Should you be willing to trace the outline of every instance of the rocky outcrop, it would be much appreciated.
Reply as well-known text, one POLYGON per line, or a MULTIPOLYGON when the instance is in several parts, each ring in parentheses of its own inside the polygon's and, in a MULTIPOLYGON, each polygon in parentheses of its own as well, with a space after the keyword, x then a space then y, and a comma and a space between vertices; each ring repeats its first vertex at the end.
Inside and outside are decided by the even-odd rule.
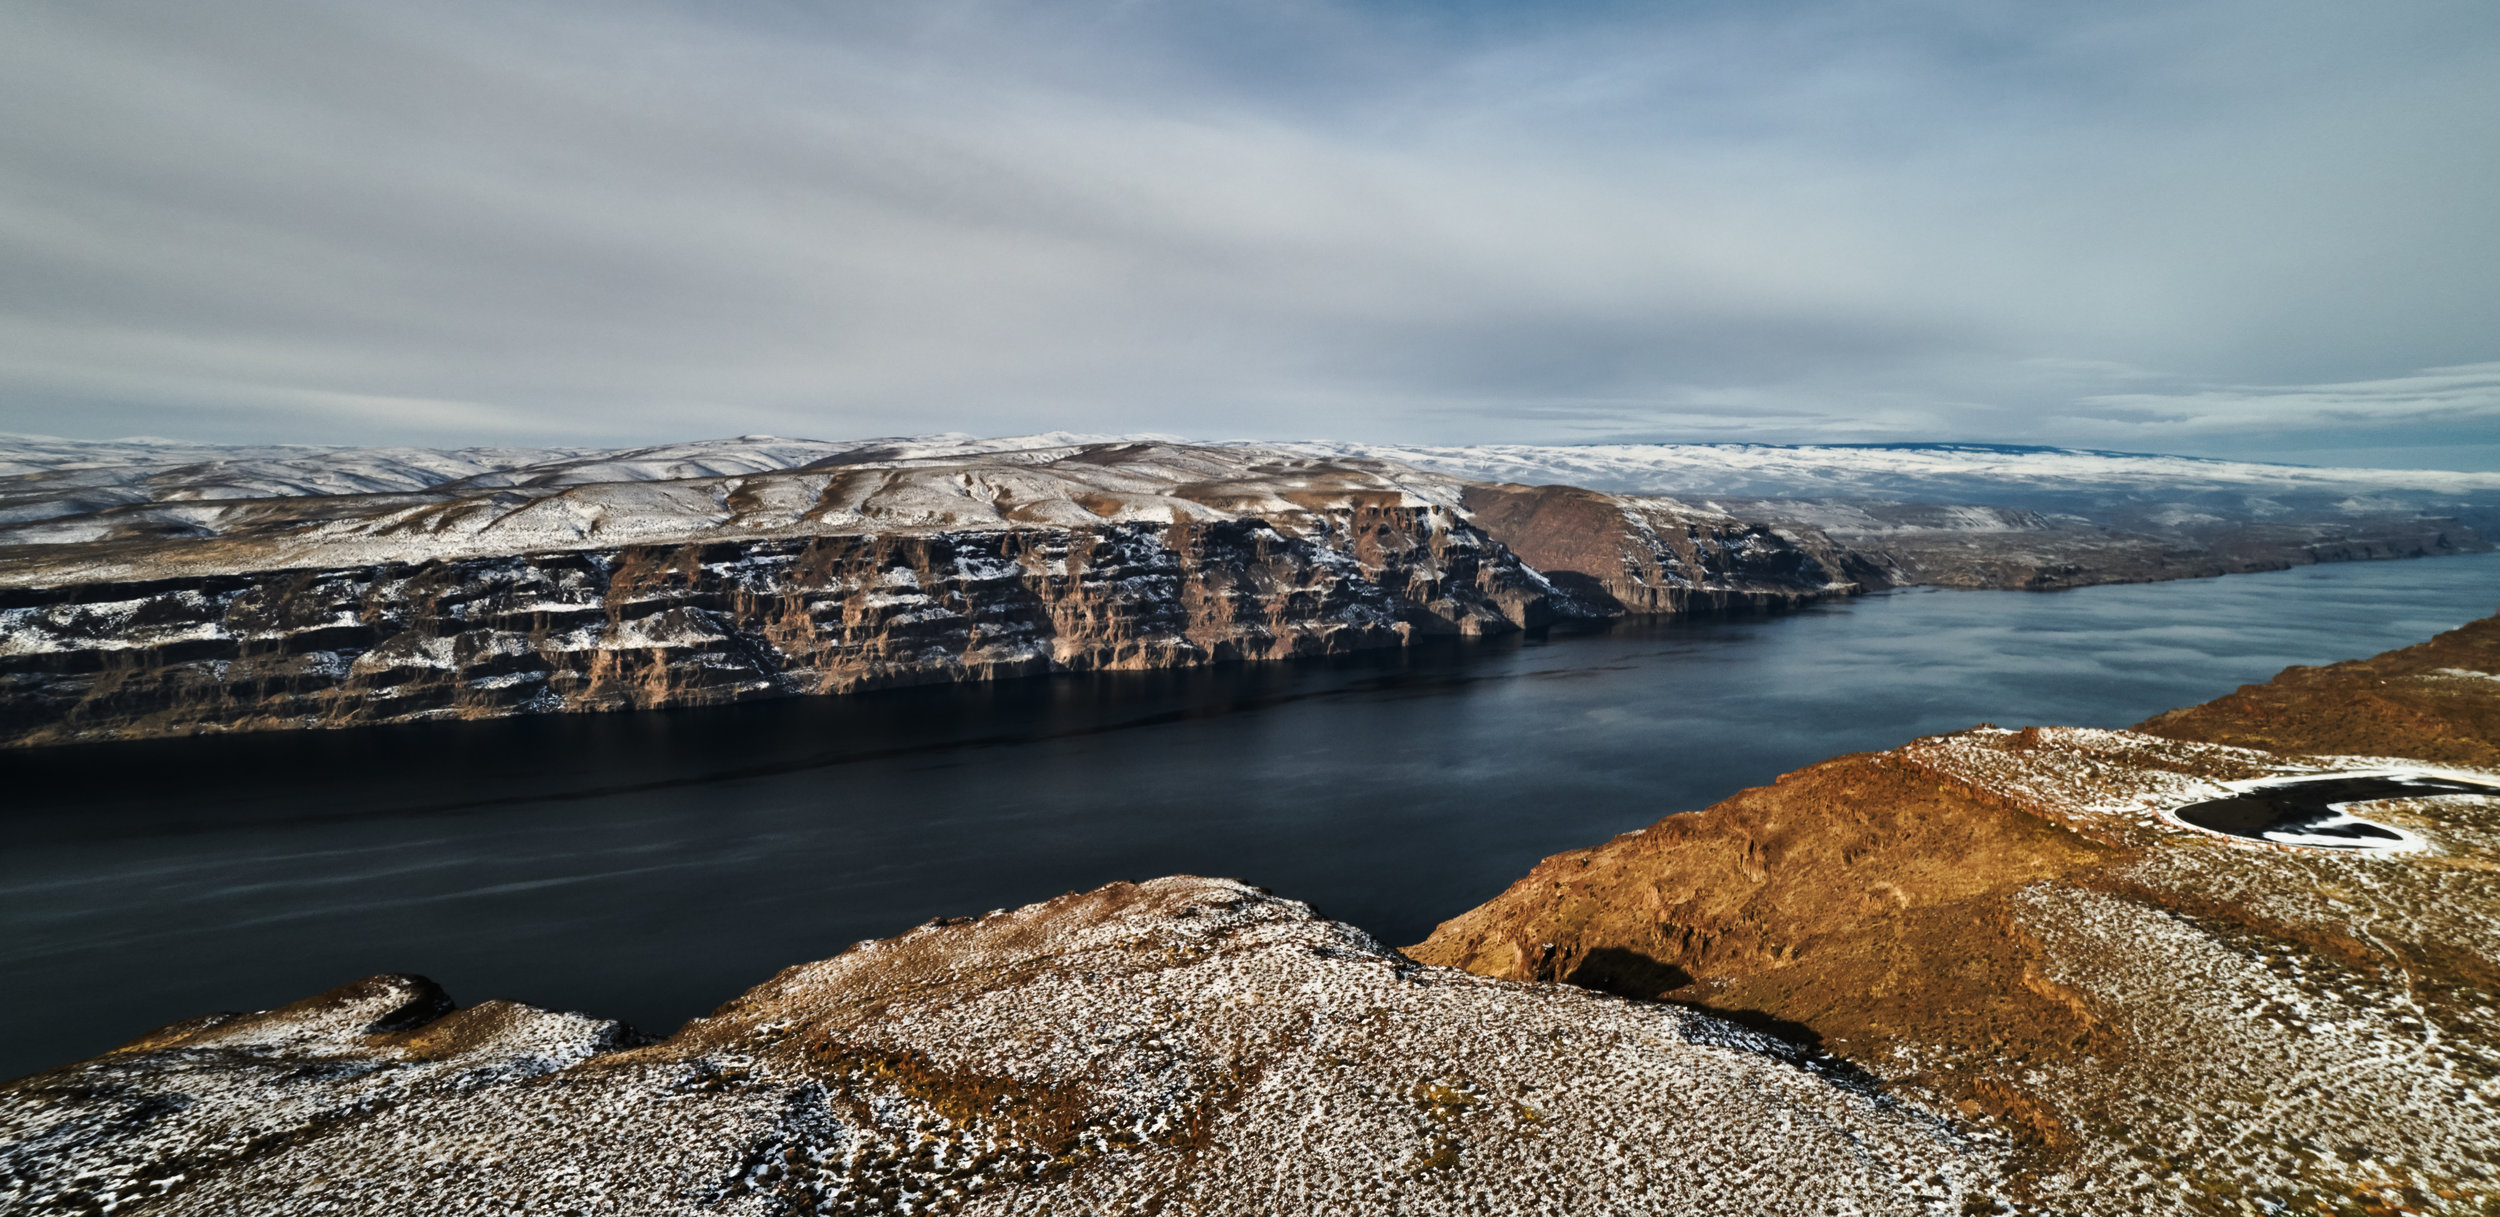
POLYGON ((0 1209, 29 1216, 58 1214, 883 1213, 1505 1214, 1838 1212, 1936 1215, 1995 1210, 1997 1154, 1937 1117, 1879 1095, 1794 1046, 1688 1010, 1417 965, 1358 931, 1234 882, 1171 877, 921 929, 787 971, 664 1040, 636 1045, 610 1024, 494 1003, 459 1012, 419 979, 381 976, 278 1011, 181 1023, 97 1059, 0 1086, 0 1209))
POLYGON ((1520 981, 1555 980, 1708 1010, 1841 1055, 1903 1094, 1969 1113, 2014 1137, 2020 1203, 2062 1213, 2385 1212, 2483 1212, 2500 1198, 2487 1147, 2500 1142, 2500 1048, 2489 1018, 2500 996, 2500 777, 2491 763, 2500 698, 2500 618, 2373 661, 2303 670, 2130 732, 1983 728, 1815 765, 1713 807, 1545 861, 1496 900, 1442 924, 1413 957, 1520 981), (2258 779, 2404 765, 2395 757, 2493 790, 2373 803, 2368 816, 2426 843, 2413 853, 2361 853, 2291 848, 2198 831, 2166 814, 2258 779))
POLYGON ((2148 536, 2010 508, 1771 500, 1717 503, 1549 486, 1474 483, 1381 460, 1151 441, 918 439, 845 444, 749 437, 623 452, 193 449, 147 444, 0 444, 0 747, 219 731, 668 706, 1106 668, 1153 668, 1322 654, 1618 615, 1768 611, 1900 584, 2042 589, 2488 547, 2453 521, 2412 519, 2242 526, 2210 537, 2148 536))
MULTIPOLYGON (((1606 580, 1552 581, 1477 524, 1465 483, 1380 462, 1315 460, 1251 448, 1112 442, 976 448, 755 440, 503 466, 498 453, 319 453, 159 468, 41 470, 0 524, 0 745, 546 712, 699 705, 930 682, 1286 658, 1541 627, 1557 619, 1782 605, 1852 591, 1827 544, 1665 504, 1614 512, 1604 543, 1644 556, 1606 580)), ((1525 542, 1557 544, 1536 513, 1502 512, 1525 542)))
POLYGON ((1419 634, 1486 634, 1546 624, 1557 597, 1539 576, 1442 507, 1377 501, 1301 514, 1288 533, 1263 520, 775 538, 0 591, 0 741, 23 743, 536 712, 718 704, 751 698, 1083 670, 1155 668, 1396 646, 1419 634))
POLYGON ((1880 568, 1840 548, 1813 527, 1781 528, 1661 497, 1613 495, 1573 487, 1498 484, 1467 486, 1461 500, 1479 527, 1562 586, 1583 592, 1620 612, 1648 614, 1777 610, 1888 585, 1880 568))
POLYGON ((2264 521, 2196 513, 2120 511, 2105 520, 2006 507, 1870 501, 1734 499, 1712 504, 1798 533, 1811 532, 1866 571, 1861 579, 1879 584, 2047 591, 2102 584, 2149 582, 2267 571, 2331 562, 2427 557, 2490 551, 2491 546, 2476 530, 2452 518, 2402 514, 2358 514, 2264 521))

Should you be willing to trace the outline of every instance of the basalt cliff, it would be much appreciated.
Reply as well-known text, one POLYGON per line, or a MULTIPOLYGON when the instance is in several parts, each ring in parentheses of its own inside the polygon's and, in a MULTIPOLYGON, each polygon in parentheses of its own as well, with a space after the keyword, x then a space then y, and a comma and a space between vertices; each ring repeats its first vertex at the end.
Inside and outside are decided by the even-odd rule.
POLYGON ((219 464, 161 470, 141 484, 68 485, 77 470, 36 475, 0 545, 0 742, 18 744, 533 712, 684 706, 925 682, 1296 657, 1403 644, 1421 636, 1492 634, 1637 611, 1781 607, 1860 590, 1836 549, 1813 534, 1700 510, 1590 502, 1598 518, 1576 554, 1599 573, 1541 573, 1466 504, 1491 490, 1386 463, 1153 443, 1054 444, 975 451, 750 443, 559 460, 432 481, 393 467, 241 469, 219 464))
POLYGON ((1461 478, 1517 484, 1563 483, 1635 502, 1661 499, 1816 535, 1851 556, 1861 577, 1897 585, 2046 590, 2274 570, 2317 563, 2485 551, 2500 522, 2500 473, 2328 468, 2030 446, 1941 443, 1841 445, 1684 444, 1492 445, 1466 447, 1309 443, 1288 446, 1312 456, 1387 459, 1461 478))
POLYGON ((692 706, 930 682, 1306 656, 1635 615, 1760 611, 1903 584, 2046 589, 2489 548, 2438 499, 2341 500, 2259 520, 2247 505, 2125 502, 2125 527, 2022 508, 1849 500, 1722 498, 1472 479, 1367 455, 1288 448, 1042 437, 824 442, 751 437, 623 451, 188 448, 0 439, 0 746, 547 712, 692 706))

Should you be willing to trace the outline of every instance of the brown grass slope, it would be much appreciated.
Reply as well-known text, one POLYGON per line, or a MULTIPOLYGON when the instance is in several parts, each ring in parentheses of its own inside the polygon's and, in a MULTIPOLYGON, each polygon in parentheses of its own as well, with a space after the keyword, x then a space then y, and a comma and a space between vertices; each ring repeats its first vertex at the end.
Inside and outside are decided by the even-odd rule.
POLYGON ((2166 712, 2138 725, 2137 730, 2174 739, 2221 743, 2288 753, 2340 753, 2393 756, 2485 768, 2500 768, 2500 684, 2490 673, 2500 672, 2500 615, 2473 622, 2418 645, 2324 667, 2294 666, 2262 685, 2250 685, 2203 705, 2166 712))
POLYGON ((1984 728, 1820 763, 1715 805, 1544 862, 1495 900, 1442 924, 1411 956, 1514 980, 1554 980, 1697 1006, 1834 1052, 1900 1089, 1940 1099, 2015 1139, 2042 1204, 2065 1211, 2235 1212, 2250 1195, 2316 1212, 2500 1211, 2491 1156, 2466 1143, 2446 1161, 2390 1165, 2384 1144, 2418 1137, 2415 1097, 2451 1090, 2444 1111, 2482 1102, 2500 1068, 2491 1010, 2500 1003, 2500 811, 2491 800, 2414 801, 2372 810, 2432 839, 2430 855, 2365 859, 2228 843, 2163 822, 2152 811, 2322 754, 2358 754, 2500 769, 2500 617, 2371 660, 2301 669, 2128 732, 1984 728))

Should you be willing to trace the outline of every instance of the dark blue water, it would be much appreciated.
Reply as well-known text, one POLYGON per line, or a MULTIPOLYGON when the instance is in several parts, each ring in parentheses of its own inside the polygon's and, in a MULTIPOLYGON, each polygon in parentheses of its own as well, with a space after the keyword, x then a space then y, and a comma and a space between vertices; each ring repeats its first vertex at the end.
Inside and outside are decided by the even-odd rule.
POLYGON ((1542 856, 1604 839, 1819 759, 1986 721, 2122 726, 2300 664, 2358 657, 2419 640, 2500 608, 2500 556, 2487 555, 2044 594, 1912 591, 1772 618, 1625 626, 1590 636, 1433 647, 1324 661, 941 688, 713 710, 184 740, 6 755, 0 830, 0 1077, 84 1056, 177 1017, 281 1003, 374 971, 428 973, 466 1002, 496 996, 617 1016, 660 1032, 792 964, 941 915, 976 913, 1121 879, 1180 872, 1241 876, 1403 943, 1499 891, 1542 856))

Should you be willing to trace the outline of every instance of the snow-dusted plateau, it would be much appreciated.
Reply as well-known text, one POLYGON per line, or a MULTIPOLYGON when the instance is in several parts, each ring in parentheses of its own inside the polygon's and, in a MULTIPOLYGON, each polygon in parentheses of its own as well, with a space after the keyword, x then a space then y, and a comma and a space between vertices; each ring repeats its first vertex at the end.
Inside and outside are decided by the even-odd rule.
POLYGON ((2043 449, 1690 446, 1420 448, 1226 444, 1048 435, 991 440, 946 436, 837 443, 755 437, 629 450, 214 448, 150 442, 0 441, 0 744, 20 745, 252 729, 701 704, 926 682, 1312 655, 1615 616, 1768 609, 1899 585, 2050 588, 2478 550, 2500 500, 2497 475, 2324 470, 2043 449))

